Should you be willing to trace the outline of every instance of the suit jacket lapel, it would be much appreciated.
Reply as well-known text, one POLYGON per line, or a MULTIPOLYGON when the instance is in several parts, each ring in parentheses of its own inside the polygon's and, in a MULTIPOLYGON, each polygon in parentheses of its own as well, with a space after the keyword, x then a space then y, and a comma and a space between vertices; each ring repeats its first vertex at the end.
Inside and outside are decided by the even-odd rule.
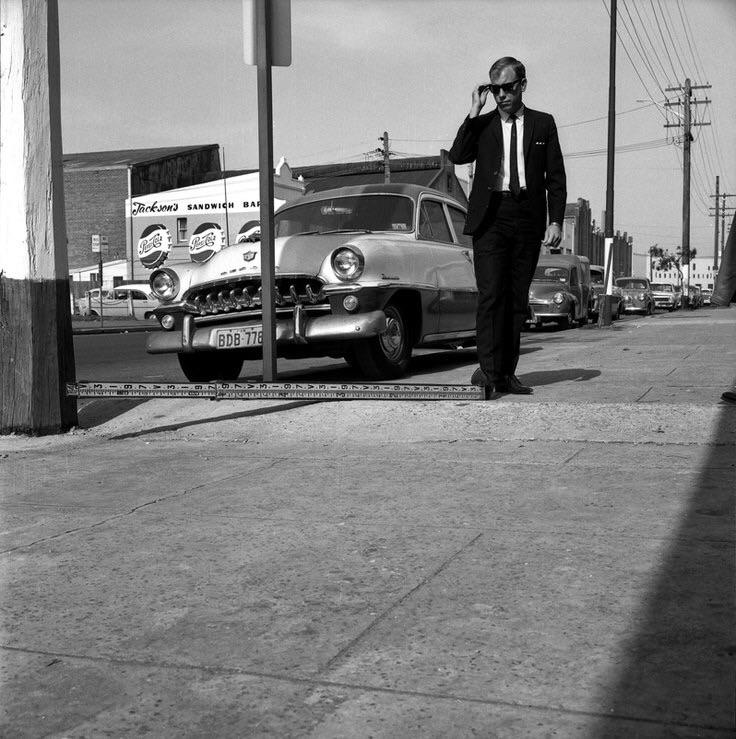
POLYGON ((503 136, 501 126, 501 118, 496 109, 491 121, 490 128, 499 145, 502 152, 503 152, 503 136))

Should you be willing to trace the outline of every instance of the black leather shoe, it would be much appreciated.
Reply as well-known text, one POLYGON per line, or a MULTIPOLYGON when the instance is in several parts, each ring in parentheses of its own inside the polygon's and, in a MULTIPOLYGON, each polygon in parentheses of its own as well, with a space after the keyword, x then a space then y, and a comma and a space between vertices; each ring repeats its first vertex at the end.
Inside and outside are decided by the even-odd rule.
POLYGON ((523 385, 515 375, 508 375, 500 382, 496 382, 496 389, 500 392, 514 394, 527 395, 533 393, 533 388, 529 386, 523 385))
POLYGON ((474 372, 471 378, 471 384, 475 386, 484 387, 492 386, 494 384, 486 373, 479 367, 474 372))

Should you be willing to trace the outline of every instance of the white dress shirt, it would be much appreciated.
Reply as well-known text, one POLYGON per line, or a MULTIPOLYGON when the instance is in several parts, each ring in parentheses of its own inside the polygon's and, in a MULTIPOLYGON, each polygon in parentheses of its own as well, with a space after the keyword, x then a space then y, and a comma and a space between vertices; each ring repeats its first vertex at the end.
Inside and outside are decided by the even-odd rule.
MULTIPOLYGON (((509 167, 512 123, 508 113, 498 109, 501 120, 501 125, 503 137, 503 156, 502 169, 499 173, 496 185, 497 190, 510 191, 510 165, 509 167)), ((520 188, 526 188, 525 169, 523 147, 524 119, 524 106, 522 105, 516 113, 517 145, 517 158, 519 181, 520 188)))

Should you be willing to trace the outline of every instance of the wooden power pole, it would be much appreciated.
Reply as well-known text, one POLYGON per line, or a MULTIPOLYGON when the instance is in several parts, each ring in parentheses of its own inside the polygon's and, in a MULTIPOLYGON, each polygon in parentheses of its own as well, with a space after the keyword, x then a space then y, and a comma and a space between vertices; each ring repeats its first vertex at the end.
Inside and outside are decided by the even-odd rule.
POLYGON ((77 423, 76 399, 66 397, 66 382, 75 382, 63 189, 57 0, 0 0, 0 27, 4 33, 0 47, 0 144, 3 150, 0 159, 0 369, 0 433, 50 434, 65 431, 77 423))

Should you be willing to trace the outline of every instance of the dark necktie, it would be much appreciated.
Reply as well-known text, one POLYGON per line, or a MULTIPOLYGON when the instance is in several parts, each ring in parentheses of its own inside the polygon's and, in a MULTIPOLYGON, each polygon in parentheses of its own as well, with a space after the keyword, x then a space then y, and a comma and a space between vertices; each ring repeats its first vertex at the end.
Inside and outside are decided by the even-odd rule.
POLYGON ((512 122, 510 145, 510 181, 509 186, 511 193, 515 196, 519 196, 520 190, 517 155, 517 135, 516 116, 512 114, 509 117, 512 122))

